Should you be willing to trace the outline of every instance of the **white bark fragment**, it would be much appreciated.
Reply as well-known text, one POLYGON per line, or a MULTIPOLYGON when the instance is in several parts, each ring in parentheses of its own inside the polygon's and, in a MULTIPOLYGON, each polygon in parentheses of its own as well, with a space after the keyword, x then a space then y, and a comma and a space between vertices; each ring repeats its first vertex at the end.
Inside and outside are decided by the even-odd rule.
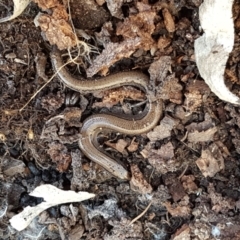
POLYGON ((80 202, 86 200, 95 196, 96 195, 91 193, 85 192, 79 192, 77 193, 73 191, 64 191, 57 188, 51 185, 47 184, 46 185, 42 185, 36 188, 35 188, 33 192, 29 194, 30 196, 39 197, 43 198, 45 201, 33 207, 28 206, 20 213, 16 215, 10 219, 11 226, 17 230, 20 231, 24 230, 31 222, 32 220, 42 212, 47 209, 53 206, 70 202, 80 202))
POLYGON ((14 6, 14 10, 12 15, 10 16, 6 16, 8 17, 2 18, 0 19, 0 23, 12 20, 20 15, 25 9, 28 5, 30 1, 31 0, 13 0, 14 6))
POLYGON ((201 25, 205 33, 199 38, 195 42, 195 55, 196 61, 200 74, 205 81, 209 86, 212 91, 221 99, 234 104, 240 104, 240 99, 235 95, 229 91, 224 82, 224 74, 225 68, 229 55, 233 48, 234 40, 234 25, 232 17, 232 10, 233 0, 226 0, 222 1, 216 0, 205 0, 203 4, 199 7, 199 16, 201 25))

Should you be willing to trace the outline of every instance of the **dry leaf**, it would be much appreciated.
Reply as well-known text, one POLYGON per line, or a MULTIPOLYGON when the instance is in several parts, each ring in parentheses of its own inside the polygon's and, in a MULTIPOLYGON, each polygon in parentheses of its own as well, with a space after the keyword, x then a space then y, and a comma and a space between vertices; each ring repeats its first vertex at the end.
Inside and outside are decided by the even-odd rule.
POLYGON ((212 127, 214 128, 211 128, 205 131, 200 132, 195 130, 195 131, 188 133, 188 141, 191 142, 195 143, 200 142, 204 142, 213 141, 214 134, 218 131, 218 128, 216 127, 212 127))
POLYGON ((88 214, 89 219, 92 219, 97 216, 101 216, 105 219, 107 219, 114 218, 117 214, 118 218, 122 218, 126 215, 124 211, 123 213, 123 210, 119 208, 117 203, 118 203, 116 199, 115 198, 112 198, 104 200, 104 203, 98 206, 96 206, 92 209, 88 209, 88 214))
POLYGON ((160 149, 157 150, 157 154, 162 158, 166 160, 172 159, 174 156, 174 148, 171 142, 167 142, 169 143, 163 144, 161 145, 160 149))
POLYGON ((41 104, 42 108, 47 110, 50 113, 55 113, 57 109, 58 109, 64 104, 65 94, 64 94, 59 91, 58 90, 57 94, 55 93, 51 93, 44 95, 41 99, 41 104))
POLYGON ((43 139, 49 141, 58 141, 62 143, 72 143, 78 141, 80 134, 78 130, 79 129, 76 129, 82 126, 82 122, 81 124, 80 120, 82 112, 79 108, 75 107, 70 107, 72 108, 66 108, 62 113, 51 118, 47 121, 46 122, 42 131, 40 139, 43 139), (77 128, 68 128, 70 126, 77 127, 77 128))
POLYGON ((167 173, 163 178, 164 182, 168 189, 170 194, 171 194, 174 201, 175 202, 176 202, 182 199, 186 194, 181 182, 180 181, 178 177, 175 173, 167 173))
POLYGON ((128 220, 125 218, 121 218, 121 220, 117 220, 117 218, 116 217, 108 221, 109 226, 111 226, 111 232, 106 233, 104 234, 102 239, 109 240, 123 240, 127 239, 131 240, 136 239, 144 239, 143 233, 144 231, 143 226, 140 221, 137 221, 132 224, 130 224, 130 220, 128 220))
POLYGON ((217 149, 216 151, 212 151, 214 150, 210 145, 209 149, 203 150, 201 156, 197 161, 196 159, 196 163, 198 167, 204 176, 205 177, 210 176, 208 177, 213 177, 215 174, 223 169, 224 169, 224 160, 221 156, 221 152, 216 153, 217 149))
POLYGON ((181 164, 181 162, 173 157, 174 155, 173 147, 171 142, 168 143, 163 145, 162 146, 161 148, 156 150, 152 145, 151 143, 147 144, 143 152, 142 150, 141 153, 144 157, 148 158, 149 163, 160 173, 162 174, 166 174, 168 172, 173 172, 178 170, 181 164), (167 149, 167 154, 163 153, 164 149, 167 149), (165 159, 163 158, 164 156, 165 158, 165 159))
POLYGON ((65 172, 68 168, 71 162, 71 156, 68 152, 66 147, 62 144, 51 143, 50 145, 49 143, 49 148, 47 152, 50 155, 53 162, 57 163, 57 170, 61 172, 65 172))
POLYGON ((223 142, 219 141, 215 141, 216 146, 220 149, 224 158, 230 156, 231 155, 227 147, 223 142))
POLYGON ((121 139, 120 139, 116 142, 118 143, 113 143, 110 141, 106 141, 105 143, 106 145, 111 147, 115 149, 119 152, 121 153, 125 153, 126 155, 126 151, 125 149, 128 144, 125 140, 121 139))
POLYGON ((173 119, 173 118, 169 116, 165 116, 161 121, 159 126, 155 127, 154 130, 148 133, 147 136, 152 142, 166 138, 171 136, 171 132, 174 127, 179 124, 179 120, 173 119))
MULTIPOLYGON (((199 109, 198 108, 202 106, 203 100, 204 99, 206 99, 210 92, 210 90, 207 84, 203 81, 198 80, 194 80, 189 82, 186 88, 186 93, 184 94, 186 98, 184 102, 184 106, 185 105, 187 110, 191 112, 194 112, 199 109)), ((183 79, 182 80, 183 82, 183 79)))
POLYGON ((161 56, 160 58, 152 63, 151 64, 148 71, 149 72, 151 81, 155 82, 159 82, 162 83, 165 79, 167 76, 168 72, 171 72, 171 57, 167 56, 161 56))
POLYGON ((201 94, 205 94, 205 93, 209 94, 210 93, 210 89, 206 83, 204 81, 200 80, 196 80, 188 82, 187 87, 186 85, 186 90, 189 92, 200 92, 201 94))
POLYGON ((193 122, 190 124, 186 126, 186 128, 189 132, 194 131, 198 131, 200 132, 205 131, 209 129, 214 127, 215 124, 214 123, 211 118, 211 117, 207 112, 204 117, 204 121, 202 122, 197 123, 193 122))
POLYGON ((82 122, 81 124, 80 121, 82 114, 82 110, 76 107, 73 107, 69 108, 65 108, 63 112, 62 111, 63 117, 63 119, 67 122, 69 126, 80 127, 82 126, 82 122))
POLYGON ((189 202, 188 201, 188 196, 186 196, 182 201, 177 204, 170 205, 172 204, 170 202, 166 202, 162 204, 168 209, 166 210, 174 217, 188 217, 190 215, 191 211, 190 206, 188 206, 189 202))
POLYGON ((224 82, 224 74, 225 68, 229 55, 232 50, 234 42, 234 25, 233 21, 232 12, 233 0, 222 1, 214 0, 205 0, 202 4, 199 9, 199 16, 201 25, 205 33, 201 37, 196 40, 194 45, 196 62, 200 73, 203 78, 210 88, 220 99, 236 104, 240 104, 240 99, 235 95, 229 91, 224 82))
POLYGON ((188 194, 193 193, 194 193, 199 190, 198 189, 198 188, 194 181, 195 179, 196 178, 192 175, 185 175, 183 176, 182 176, 181 180, 183 188, 185 189, 185 192, 186 190, 188 194))
POLYGON ((183 96, 182 91, 183 88, 181 84, 179 84, 179 80, 177 78, 176 79, 174 74, 171 75, 165 78, 161 85, 160 84, 157 92, 157 96, 160 96, 158 97, 165 100, 169 100, 172 102, 177 104, 181 104, 183 96))
POLYGON ((100 44, 104 46, 105 49, 107 45, 110 41, 111 43, 111 37, 113 33, 113 29, 112 22, 105 22, 102 27, 100 32, 95 32, 95 35, 98 42, 100 42, 100 44))
POLYGON ((15 159, 10 157, 6 157, 6 155, 2 160, 1 167, 1 171, 5 174, 3 175, 10 176, 15 176, 15 177, 19 174, 23 174, 26 170, 26 166, 24 162, 20 160, 15 159))
POLYGON ((41 203, 36 206, 32 207, 29 206, 25 208, 22 212, 16 215, 10 219, 10 223, 12 227, 19 231, 21 231, 27 227, 35 217, 39 215, 40 213, 49 208, 60 204, 72 202, 80 202, 86 200, 95 196, 96 195, 91 193, 85 192, 79 192, 77 193, 73 191, 64 191, 57 188, 51 185, 46 184, 38 187, 32 192, 28 195, 35 197, 43 198, 44 202, 41 203))
POLYGON ((156 12, 152 10, 146 10, 148 11, 139 12, 138 14, 134 15, 130 15, 129 18, 125 18, 123 23, 119 23, 117 26, 116 33, 118 35, 122 35, 124 39, 129 39, 140 38, 141 45, 140 47, 147 51, 148 50, 152 48, 155 43, 151 35, 154 31, 155 27, 154 23, 154 19, 156 15, 156 12))
POLYGON ((224 197, 219 193, 216 192, 214 187, 212 183, 209 183, 208 190, 209 196, 211 200, 212 204, 212 210, 218 213, 220 212, 225 213, 227 213, 230 209, 234 209, 236 204, 236 202, 232 199, 225 197, 224 197))
POLYGON ((186 105, 186 110, 189 112, 193 112, 198 111, 196 110, 202 106, 203 98, 202 100, 202 95, 197 91, 198 92, 186 93, 184 94, 186 98, 184 102, 185 107, 186 105))

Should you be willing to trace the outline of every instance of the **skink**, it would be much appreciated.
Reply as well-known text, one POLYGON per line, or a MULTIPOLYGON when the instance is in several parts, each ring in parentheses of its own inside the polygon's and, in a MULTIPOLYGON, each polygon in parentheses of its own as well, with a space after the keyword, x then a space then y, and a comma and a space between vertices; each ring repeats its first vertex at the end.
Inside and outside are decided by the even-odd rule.
POLYGON ((142 73, 134 71, 123 72, 96 79, 88 80, 84 78, 79 79, 74 77, 63 67, 64 63, 60 52, 55 46, 51 54, 51 59, 54 70, 57 72, 58 77, 66 86, 75 91, 82 93, 90 93, 96 91, 102 91, 128 85, 135 86, 144 90, 148 99, 144 112, 138 117, 133 116, 120 118, 119 116, 104 114, 98 114, 88 117, 84 122, 81 131, 81 136, 78 143, 81 150, 87 157, 107 170, 113 175, 118 178, 126 180, 130 178, 129 173, 123 166, 113 159, 99 150, 96 146, 96 138, 101 129, 110 129, 113 131, 119 132, 130 135, 136 135, 148 132, 157 124, 162 115, 162 100, 156 100, 153 91, 149 89, 148 85, 149 83, 149 78, 142 73))

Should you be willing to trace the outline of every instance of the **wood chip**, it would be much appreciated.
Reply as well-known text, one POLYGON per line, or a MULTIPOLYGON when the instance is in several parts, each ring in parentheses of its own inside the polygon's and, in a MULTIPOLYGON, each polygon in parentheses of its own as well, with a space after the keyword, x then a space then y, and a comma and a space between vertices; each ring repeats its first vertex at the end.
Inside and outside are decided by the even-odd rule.
POLYGON ((162 10, 163 18, 164 16, 164 21, 166 28, 167 29, 169 33, 175 32, 175 24, 173 18, 171 14, 167 8, 165 8, 162 10))
POLYGON ((146 181, 143 175, 140 170, 136 164, 132 165, 131 164, 131 169, 132 177, 130 183, 131 189, 134 191, 136 191, 142 194, 147 194, 151 193, 153 189, 152 188, 150 184, 146 181))

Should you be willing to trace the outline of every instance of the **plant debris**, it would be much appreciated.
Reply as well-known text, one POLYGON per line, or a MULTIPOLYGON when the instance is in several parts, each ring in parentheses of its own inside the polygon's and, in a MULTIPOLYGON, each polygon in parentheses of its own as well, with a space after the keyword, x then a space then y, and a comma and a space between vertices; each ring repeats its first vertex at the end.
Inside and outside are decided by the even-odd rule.
POLYGON ((39 7, 43 9, 44 10, 51 9, 52 13, 51 15, 45 14, 38 14, 37 19, 35 19, 35 23, 37 23, 37 26, 40 26, 43 32, 48 40, 52 45, 56 44, 60 50, 65 49, 71 48, 77 44, 76 40, 76 36, 75 36, 70 24, 69 23, 69 17, 67 12, 64 6, 59 3, 59 1, 55 0, 46 2, 46 1, 39 0, 35 0, 36 3, 38 3, 39 7))
MULTIPOLYGON (((226 80, 224 84, 237 96, 240 88, 239 75, 239 46, 240 14, 239 1, 234 2, 231 15, 228 21, 234 22, 235 40, 232 51, 228 57, 233 41, 233 29, 225 26, 226 9, 215 18, 199 16, 210 1, 192 0, 168 1, 94 0, 80 1, 37 0, 31 2, 26 10, 18 18, 0 24, 1 43, 0 48, 0 179, 0 239, 72 239, 162 239, 166 240, 193 239, 199 240, 220 239, 239 239, 240 183, 239 159, 240 149, 240 122, 238 106, 223 101, 213 94, 207 80, 199 64, 199 56, 203 64, 207 63, 211 73, 220 75, 219 80, 226 80), (98 164, 91 161, 80 151, 78 144, 83 123, 88 117, 103 113, 126 117, 141 117, 148 105, 146 93, 136 86, 130 86, 84 94, 68 88, 56 77, 50 59, 51 44, 57 44, 61 51, 63 61, 68 63, 64 68, 76 78, 93 77, 98 82, 96 74, 103 76, 121 72, 138 71, 149 76, 149 89, 154 95, 150 101, 162 100, 163 115, 154 129, 141 135, 131 136, 103 128, 93 144, 107 155, 124 166, 129 173, 129 181, 119 180, 98 164), (210 65, 208 59, 195 51, 194 43, 209 36, 210 23, 216 23, 230 31, 225 42, 231 42, 225 55, 210 65), (86 201, 80 203, 81 192, 86 192, 86 201), (46 188, 42 194, 31 194, 40 188, 46 188), (215 67, 221 63, 218 72, 215 67), (71 193, 78 198, 70 198, 71 193)), ((10 0, 2 0, 0 4, 0 18, 10 17, 15 8, 10 0)), ((208 52, 210 57, 220 56, 221 43, 220 48, 208 52)), ((216 1, 213 1, 209 13, 214 14, 216 1)), ((221 33, 220 28, 216 27, 211 32, 221 33)), ((223 41, 224 36, 216 40, 223 41)), ((213 88, 219 87, 218 82, 213 88)))
POLYGON ((229 91, 224 82, 224 77, 223 79, 225 68, 222 66, 225 66, 230 53, 232 50, 234 42, 234 30, 232 14, 232 6, 234 1, 230 0, 225 2, 219 2, 215 0, 206 0, 200 7, 199 12, 199 16, 202 27, 205 32, 203 36, 196 40, 195 44, 196 62, 198 66, 201 75, 209 86, 212 91, 221 99, 235 104, 239 104, 240 102, 239 98, 235 95, 229 91))
POLYGON ((43 185, 41 186, 36 188, 30 195, 36 197, 40 197, 44 198, 45 202, 40 203, 38 206, 34 207, 29 207, 29 206, 24 209, 24 211, 17 215, 16 215, 10 219, 10 222, 13 227, 19 231, 23 230, 24 229, 29 225, 31 221, 43 211, 49 208, 58 204, 60 204, 68 202, 77 202, 85 200, 93 197, 96 195, 85 192, 82 192, 76 193, 72 191, 68 191, 66 195, 65 191, 56 188, 56 187, 49 185, 43 185))
POLYGON ((132 177, 130 183, 131 189, 134 191, 136 191, 142 194, 148 194, 152 192, 152 188, 150 184, 148 183, 147 182, 137 165, 132 165, 131 168, 132 177))

